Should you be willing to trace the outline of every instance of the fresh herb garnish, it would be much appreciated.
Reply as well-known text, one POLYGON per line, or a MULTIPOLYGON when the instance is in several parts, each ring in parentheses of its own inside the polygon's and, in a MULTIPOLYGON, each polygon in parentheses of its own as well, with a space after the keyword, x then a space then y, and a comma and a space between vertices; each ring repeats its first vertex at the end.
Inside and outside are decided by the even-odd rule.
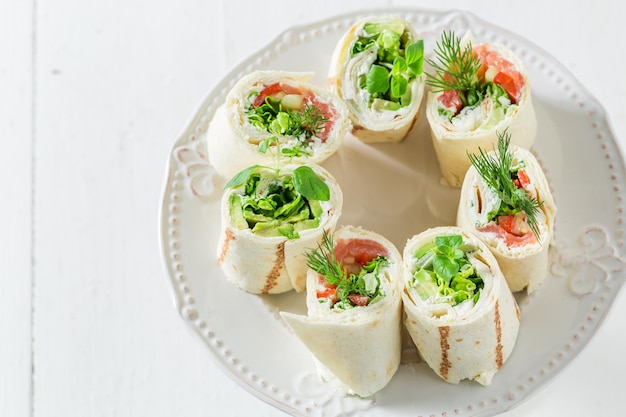
POLYGON ((428 243, 418 249, 415 255, 416 261, 416 269, 409 285, 415 289, 423 300, 431 299, 435 302, 445 302, 454 306, 470 298, 475 303, 479 300, 480 290, 484 287, 484 283, 468 259, 467 253, 476 250, 474 246, 465 245, 461 235, 444 235, 435 237, 434 242, 428 243))
POLYGON ((357 305, 370 305, 384 297, 380 284, 379 274, 381 269, 389 264, 386 256, 378 256, 362 266, 358 274, 348 273, 344 266, 335 256, 333 237, 324 230, 322 241, 316 249, 306 254, 309 267, 323 276, 326 283, 335 288, 336 298, 332 307, 341 309, 351 308, 357 305), (353 302, 358 298, 365 297, 366 302, 353 302))
POLYGON ((473 54, 471 43, 467 43, 463 48, 459 38, 455 36, 453 32, 449 32, 443 31, 441 41, 436 43, 435 54, 437 61, 428 59, 427 63, 433 67, 435 74, 426 73, 426 83, 432 87, 434 92, 439 92, 453 90, 457 92, 464 106, 477 104, 482 98, 483 93, 480 84, 478 72, 481 67, 481 62, 479 58, 473 54))
POLYGON ((246 183, 250 177, 252 173, 256 171, 260 168, 263 168, 259 165, 253 165, 241 171, 231 178, 224 187, 224 189, 231 188, 235 188, 240 186, 246 183))
POLYGON ((336 258, 334 250, 334 242, 332 236, 324 229, 322 242, 318 245, 316 249, 306 254, 307 258, 307 265, 312 269, 323 276, 326 281, 333 284, 343 281, 346 275, 343 265, 336 258))
POLYGON ((328 201, 330 198, 330 191, 328 185, 309 167, 304 165, 297 168, 293 171, 293 183, 296 191, 297 191, 304 197, 308 199, 323 201, 328 201))
POLYGON ((513 153, 509 151, 511 136, 506 129, 503 133, 497 132, 498 140, 498 150, 497 155, 489 155, 480 147, 478 156, 468 153, 468 157, 488 187, 496 193, 500 200, 500 207, 489 220, 493 220, 499 215, 510 215, 521 211, 525 213, 527 224, 538 239, 539 233, 537 222, 537 214, 543 203, 530 195, 525 189, 516 187, 511 176, 516 171, 513 165, 513 153))

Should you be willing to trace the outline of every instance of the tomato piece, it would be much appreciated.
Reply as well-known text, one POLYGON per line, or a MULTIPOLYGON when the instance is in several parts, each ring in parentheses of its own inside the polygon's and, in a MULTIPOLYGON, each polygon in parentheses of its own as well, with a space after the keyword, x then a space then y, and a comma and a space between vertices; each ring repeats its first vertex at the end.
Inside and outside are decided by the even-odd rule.
POLYGON ((324 277, 320 274, 318 274, 318 281, 321 288, 316 291, 316 295, 318 299, 321 298, 329 299, 333 304, 338 300, 336 292, 336 285, 327 283, 324 277))
POLYGON ((368 305, 369 301, 369 299, 367 296, 354 293, 348 295, 348 298, 354 305, 359 306, 364 306, 368 305))
POLYGON ((505 216, 498 216, 497 220, 497 224, 506 232, 508 233, 512 233, 514 220, 516 218, 512 215, 509 215, 505 216))
POLYGON ((530 184, 530 180, 527 174, 526 174, 525 170, 521 169, 517 171, 518 180, 518 184, 519 182, 518 188, 523 188, 530 184))
POLYGON ((441 105, 447 109, 453 111, 454 115, 458 114, 462 108, 463 104, 459 96, 457 91, 453 90, 447 90, 438 96, 438 100, 441 105))
POLYGON ((479 80, 484 81, 485 74, 489 68, 494 68, 498 71, 494 77, 493 82, 501 86, 507 93, 514 104, 518 103, 521 96, 521 92, 524 82, 522 74, 514 68, 514 64, 505 58, 498 52, 490 48, 489 44, 479 44, 473 48, 473 54, 479 58, 481 65, 477 73, 479 80))
POLYGON ((337 301, 336 288, 326 287, 322 290, 318 290, 316 294, 318 299, 322 298, 325 299, 329 299, 333 304, 337 301))
POLYGON ((531 232, 530 228, 526 221, 526 217, 524 212, 519 212, 514 215, 497 216, 497 221, 498 225, 503 228, 505 232, 517 236, 522 236, 531 232))
POLYGON ((514 70, 507 69, 499 72, 496 74, 493 81, 500 86, 506 91, 510 98, 512 103, 514 104, 518 103, 521 95, 521 90, 523 86, 523 79, 522 75, 518 72, 514 70))

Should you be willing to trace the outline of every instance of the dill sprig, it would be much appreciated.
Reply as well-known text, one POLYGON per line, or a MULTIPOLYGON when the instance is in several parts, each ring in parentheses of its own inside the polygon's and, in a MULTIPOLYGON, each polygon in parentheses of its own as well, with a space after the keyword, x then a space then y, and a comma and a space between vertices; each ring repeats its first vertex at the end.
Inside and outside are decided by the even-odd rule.
POLYGON ((427 59, 427 63, 433 67, 436 74, 426 73, 426 83, 432 87, 434 92, 438 92, 450 90, 456 90, 465 105, 470 104, 474 104, 475 95, 480 93, 479 88, 479 83, 478 72, 481 66, 481 62, 479 58, 473 54, 471 42, 462 47, 460 39, 451 31, 448 32, 444 31, 441 38, 437 43, 434 51, 437 61, 427 59))
POLYGON ((329 284, 338 285, 341 281, 345 281, 346 274, 342 263, 337 260, 334 251, 334 244, 332 236, 324 229, 322 242, 318 245, 317 249, 306 254, 307 260, 307 265, 312 269, 322 275, 329 284))
POLYGON ((348 272, 342 263, 335 257, 333 238, 324 230, 322 241, 315 250, 307 254, 308 266, 323 276, 327 284, 334 286, 336 297, 333 307, 343 309, 372 304, 383 298, 385 295, 381 288, 379 273, 380 269, 388 265, 388 261, 385 256, 379 255, 366 264, 361 266, 358 274, 348 272))
POLYGON ((537 224, 537 214, 543 202, 538 201, 536 198, 530 196, 527 191, 522 188, 518 188, 514 183, 511 177, 513 170, 513 153, 509 151, 511 136, 506 129, 502 134, 497 132, 498 138, 498 154, 490 156, 483 149, 479 148, 479 156, 468 153, 469 159, 487 185, 497 194, 501 201, 500 212, 504 209, 508 212, 516 212, 523 211, 526 215, 526 222, 538 240, 539 238, 539 230, 537 224), (503 203, 506 207, 501 207, 503 203))
POLYGON ((312 104, 307 104, 299 111, 290 112, 290 115, 293 121, 293 131, 289 132, 294 136, 297 136, 302 133, 308 139, 314 136, 318 136, 325 124, 329 119, 325 117, 324 113, 318 108, 312 104))

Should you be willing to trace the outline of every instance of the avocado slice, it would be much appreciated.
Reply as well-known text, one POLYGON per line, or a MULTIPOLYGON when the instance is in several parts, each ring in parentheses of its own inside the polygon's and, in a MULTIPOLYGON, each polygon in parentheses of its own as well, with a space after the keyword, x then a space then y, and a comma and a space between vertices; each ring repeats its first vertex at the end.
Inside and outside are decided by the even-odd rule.
POLYGON ((314 218, 318 218, 322 216, 323 212, 323 209, 319 200, 308 200, 310 209, 312 214, 314 218))
POLYGON ((233 226, 241 230, 249 228, 248 224, 244 216, 241 200, 241 196, 238 194, 232 194, 229 199, 229 212, 233 226))
POLYGON ((370 35, 375 35, 380 33, 386 30, 393 32, 401 36, 404 32, 405 27, 403 23, 399 21, 388 21, 390 22, 370 23, 365 23, 363 27, 364 32, 370 35))
POLYGON ((319 219, 308 219, 294 224, 294 230, 296 231, 300 231, 314 228, 318 227, 320 223, 319 219))

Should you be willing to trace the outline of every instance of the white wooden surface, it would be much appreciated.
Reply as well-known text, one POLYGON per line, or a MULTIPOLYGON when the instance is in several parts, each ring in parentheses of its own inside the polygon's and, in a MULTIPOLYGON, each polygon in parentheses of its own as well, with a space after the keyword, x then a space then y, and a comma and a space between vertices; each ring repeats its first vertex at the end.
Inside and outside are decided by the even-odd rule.
MULTIPOLYGON (((623 150, 626 143, 626 88, 623 19, 626 13, 623 3, 598 0, 573 4, 566 0, 507 3, 486 1, 423 1, 327 0, 246 2, 233 0, 131 1, 30 0, 3 4, 0 20, 0 132, 4 153, 0 174, 3 196, 0 213, 4 225, 0 246, 0 416, 278 416, 283 414, 247 393, 217 369, 201 340, 187 328, 173 307, 169 288, 158 253, 157 218, 168 150, 198 103, 226 71, 291 25, 311 22, 336 14, 377 6, 406 6, 466 10, 528 38, 558 59, 604 104, 623 150)), ((622 319, 626 314, 626 300, 622 293, 599 332, 578 359, 544 390, 503 416, 507 417, 568 415, 574 417, 623 414, 621 387, 626 370, 626 339, 622 319)))

